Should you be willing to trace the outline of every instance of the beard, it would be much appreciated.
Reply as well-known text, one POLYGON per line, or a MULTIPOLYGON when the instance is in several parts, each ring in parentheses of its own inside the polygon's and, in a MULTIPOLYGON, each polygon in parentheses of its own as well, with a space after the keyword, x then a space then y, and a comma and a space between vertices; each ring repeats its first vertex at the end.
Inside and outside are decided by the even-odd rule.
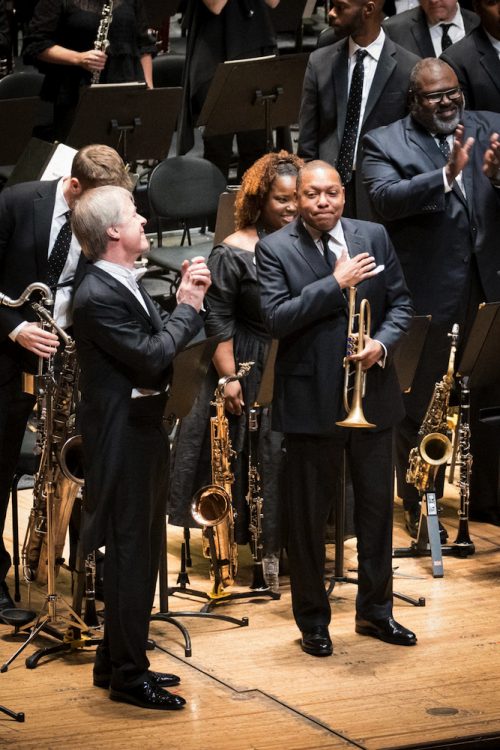
POLYGON ((454 116, 450 119, 443 119, 440 115, 439 110, 431 113, 427 112, 417 104, 411 108, 411 114, 413 118, 427 129, 431 133, 446 135, 453 133, 456 129, 462 118, 464 109, 463 103, 458 105, 454 116))

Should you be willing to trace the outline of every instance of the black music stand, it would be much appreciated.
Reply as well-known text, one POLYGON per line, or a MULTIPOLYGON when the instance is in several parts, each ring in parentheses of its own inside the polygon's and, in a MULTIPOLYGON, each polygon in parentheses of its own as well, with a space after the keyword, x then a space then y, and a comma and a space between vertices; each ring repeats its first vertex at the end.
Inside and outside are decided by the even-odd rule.
POLYGON ((302 91, 302 84, 308 57, 305 53, 280 57, 273 56, 221 63, 217 68, 196 126, 204 126, 206 136, 265 129, 266 135, 266 145, 268 153, 274 150, 273 129, 277 127, 286 127, 298 120, 302 91))
MULTIPOLYGON (((405 392, 409 391, 424 344, 430 322, 430 316, 415 316, 412 320, 407 334, 402 338, 394 355, 394 363, 401 390, 405 392)), ((334 574, 330 579, 328 595, 333 592, 336 582, 358 584, 358 579, 347 576, 344 572, 344 542, 345 520, 346 474, 346 459, 344 451, 341 470, 340 487, 335 502, 336 523, 335 530, 335 555, 334 574)), ((393 596, 414 606, 423 607, 426 603, 424 596, 416 599, 405 594, 393 591, 393 596)))
POLYGON ((23 98, 0 100, 0 117, 1 127, 0 150, 0 165, 15 165, 31 137, 40 110, 41 104, 39 97, 27 97, 23 98))
MULTIPOLYGON (((187 416, 192 407, 219 341, 219 337, 215 336, 192 344, 176 356, 174 363, 174 371, 171 392, 165 411, 165 419, 172 429, 177 419, 187 416)), ((187 628, 181 623, 177 621, 176 617, 206 617, 227 621, 240 626, 248 626, 248 618, 237 619, 233 617, 211 613, 204 608, 200 611, 169 611, 168 596, 179 592, 209 600, 207 592, 190 589, 186 585, 189 581, 185 566, 185 544, 182 545, 181 558, 181 571, 178 578, 179 587, 168 587, 167 540, 167 524, 165 524, 165 532, 160 557, 159 578, 160 612, 152 615, 150 620, 168 622, 177 627, 183 635, 185 643, 185 657, 192 656, 191 641, 187 628)))
POLYGON ((101 84, 82 89, 74 120, 65 143, 77 149, 92 143, 101 143, 115 148, 126 163, 144 159, 162 160, 167 156, 180 107, 182 91, 181 87, 169 88, 147 89, 143 83, 132 83, 128 84, 101 84))

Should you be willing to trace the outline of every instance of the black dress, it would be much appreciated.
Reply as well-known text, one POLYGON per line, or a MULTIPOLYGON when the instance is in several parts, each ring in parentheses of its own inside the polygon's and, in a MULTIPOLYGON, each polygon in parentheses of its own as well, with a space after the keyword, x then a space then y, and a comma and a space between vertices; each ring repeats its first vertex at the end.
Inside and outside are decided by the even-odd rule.
MULTIPOLYGON (((207 295, 211 309, 205 323, 207 335, 219 335, 224 341, 233 338, 236 365, 246 361, 254 361, 254 365, 242 382, 243 397, 246 410, 255 402, 270 343, 270 339, 262 323, 254 257, 252 252, 222 243, 214 248, 208 261, 213 283, 207 295)), ((187 527, 197 527, 190 514, 191 498, 197 489, 211 482, 210 417, 214 414, 210 405, 218 380, 215 368, 211 365, 201 391, 189 415, 182 421, 174 442, 169 504, 169 524, 187 527)), ((282 434, 271 430, 270 410, 264 407, 260 414, 260 427, 258 445, 262 495, 264 499, 263 537, 264 553, 279 552, 282 545, 280 509, 282 449, 282 434)), ((235 539, 240 544, 248 543, 248 510, 246 500, 248 469, 247 441, 247 417, 245 413, 240 417, 228 415, 232 445, 237 454, 232 464, 235 480, 231 490, 235 513, 235 539)))
MULTIPOLYGON (((93 49, 102 15, 103 0, 38 0, 24 45, 24 61, 37 67, 45 76, 40 98, 55 103, 55 116, 59 119, 65 119, 77 105, 81 86, 91 84, 91 74, 79 66, 62 65, 45 63, 36 58, 40 53, 55 45, 81 52, 93 49)), ((108 59, 100 78, 100 83, 120 83, 145 80, 140 59, 144 54, 154 54, 155 46, 147 33, 147 23, 143 8, 142 0, 114 0, 112 21, 109 29, 108 40, 110 45, 107 51, 108 59)))

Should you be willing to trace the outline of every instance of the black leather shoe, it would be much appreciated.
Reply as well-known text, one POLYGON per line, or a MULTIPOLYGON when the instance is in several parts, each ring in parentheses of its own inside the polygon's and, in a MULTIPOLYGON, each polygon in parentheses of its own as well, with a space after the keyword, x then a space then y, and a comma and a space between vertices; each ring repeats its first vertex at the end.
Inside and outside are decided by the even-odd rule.
POLYGON ((316 656, 330 656, 333 652, 333 646, 326 626, 316 626, 310 630, 302 632, 302 637, 300 643, 302 649, 305 653, 316 656))
POLYGON ((10 595, 7 585, 4 580, 0 585, 0 612, 5 609, 12 609, 16 607, 16 606, 10 595))
POLYGON ((416 635, 411 631, 398 623, 391 617, 370 621, 356 616, 355 625, 355 632, 359 634, 373 637, 394 645, 412 646, 417 643, 416 635))
POLYGON ((142 684, 131 688, 118 690, 111 688, 109 694, 110 699, 116 701, 131 704, 143 708, 162 710, 178 710, 184 707, 186 701, 180 696, 172 694, 167 691, 155 686, 146 679, 142 684))
MULTIPOLYGON (((420 516, 420 506, 415 506, 404 512, 405 526, 408 533, 412 538, 417 539, 418 531, 420 516)), ((439 520, 440 543, 442 544, 446 543, 448 536, 447 531, 439 520)))
MULTIPOLYGON (((148 669, 148 681, 155 687, 166 688, 175 686, 180 683, 180 679, 177 675, 150 671, 148 669)), ((93 682, 94 686, 107 689, 110 685, 111 677, 111 673, 99 672, 93 671, 93 682)))

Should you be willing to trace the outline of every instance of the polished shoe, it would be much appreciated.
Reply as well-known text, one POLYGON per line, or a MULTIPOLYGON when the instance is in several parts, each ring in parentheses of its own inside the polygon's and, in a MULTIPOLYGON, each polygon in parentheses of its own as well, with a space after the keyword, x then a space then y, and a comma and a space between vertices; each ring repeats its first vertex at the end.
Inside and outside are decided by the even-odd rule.
MULTIPOLYGON (((166 688, 175 686, 180 683, 180 679, 177 675, 150 671, 148 669, 148 681, 155 687, 166 688)), ((107 689, 110 685, 111 679, 111 674, 107 672, 98 672, 94 669, 93 674, 93 682, 94 686, 107 689)))
POLYGON ((370 621, 356 616, 355 625, 355 632, 362 635, 370 636, 394 645, 412 646, 417 643, 416 635, 411 631, 398 623, 391 617, 384 618, 370 621))
POLYGON ((16 606, 10 594, 6 583, 3 580, 0 584, 0 612, 5 609, 14 609, 16 606))
MULTIPOLYGON (((420 506, 416 506, 404 511, 405 527, 408 533, 413 539, 417 539, 420 516, 420 506)), ((440 543, 442 544, 446 543, 448 536, 447 531, 439 520, 440 543)))
POLYGON ((186 702, 181 696, 175 695, 152 684, 149 680, 146 680, 138 686, 118 690, 110 687, 109 696, 111 700, 131 704, 143 708, 162 710, 178 710, 184 707, 186 702))
POLYGON ((303 631, 300 643, 302 649, 305 653, 316 656, 330 656, 333 652, 333 646, 326 626, 317 626, 307 631, 303 631))

